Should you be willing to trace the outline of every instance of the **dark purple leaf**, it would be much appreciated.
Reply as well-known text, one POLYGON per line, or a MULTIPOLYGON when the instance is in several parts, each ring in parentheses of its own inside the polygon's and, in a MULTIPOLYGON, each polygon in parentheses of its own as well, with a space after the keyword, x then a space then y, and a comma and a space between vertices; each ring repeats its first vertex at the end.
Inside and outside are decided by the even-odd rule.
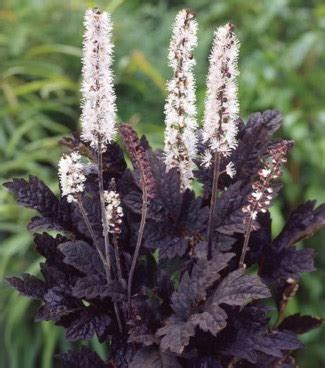
POLYGON ((71 241, 64 243, 59 246, 60 251, 65 255, 64 261, 65 263, 72 266, 82 272, 88 275, 97 274, 101 274, 105 275, 105 271, 97 250, 84 241, 79 240, 77 241, 71 241))
POLYGON ((273 242, 272 247, 278 251, 285 248, 288 248, 297 242, 306 238, 307 238, 317 231, 325 226, 325 205, 322 205, 316 208, 315 209, 316 201, 309 201, 303 204, 302 204, 295 209, 291 214, 285 226, 281 232, 278 236, 273 242))
POLYGON ((235 255, 232 253, 216 253, 212 259, 208 261, 205 259, 199 259, 198 262, 194 265, 191 276, 186 271, 181 279, 178 289, 173 294, 171 298, 172 302, 172 306, 176 313, 185 318, 188 318, 192 307, 197 303, 206 298, 206 290, 220 277, 219 272, 226 267, 229 261, 235 255))
POLYGON ((223 309, 216 305, 209 307, 209 311, 205 311, 201 313, 192 314, 189 320, 194 326, 198 326, 202 330, 208 332, 215 336, 226 326, 227 314, 223 309))
POLYGON ((176 318, 174 318, 167 321, 165 326, 157 330, 157 336, 162 337, 160 344, 160 349, 167 352, 169 351, 173 353, 180 354, 184 351, 184 349, 189 343, 190 338, 195 335, 195 328, 191 322, 184 322, 176 318))
POLYGON ((27 274, 22 274, 21 278, 15 277, 10 277, 6 279, 9 283, 12 286, 16 289, 23 295, 36 299, 42 299, 47 290, 47 284, 42 281, 38 279, 34 276, 27 274))
POLYGON ((165 354, 159 351, 158 348, 148 347, 141 349, 137 351, 128 367, 131 368, 181 368, 181 366, 178 362, 176 357, 172 355, 165 354))
POLYGON ((23 206, 29 208, 36 210, 44 217, 55 218, 58 213, 59 207, 59 201, 50 189, 41 181, 37 177, 33 176, 29 176, 29 180, 27 181, 24 179, 15 179, 11 182, 4 183, 4 186, 15 196, 18 203, 23 206))
MULTIPOLYGON (((83 309, 83 310, 67 317, 72 320, 67 328, 66 326, 66 337, 69 341, 84 340, 88 340, 92 338, 96 334, 100 338, 104 336, 111 324, 111 318, 106 314, 98 312, 91 311, 87 309, 83 309)), ((66 323, 64 321, 64 326, 66 323)))
POLYGON ((278 327, 279 330, 286 330, 291 331, 297 334, 303 334, 310 331, 311 330, 319 327, 324 323, 324 319, 318 317, 306 315, 300 315, 299 313, 290 316, 284 319, 278 327))
POLYGON ((267 298, 271 296, 270 292, 260 279, 260 278, 254 275, 245 275, 243 270, 238 270, 232 272, 222 280, 216 291, 213 296, 213 303, 217 303, 219 305, 224 303, 225 304, 236 306, 242 306, 246 303, 252 299, 256 299, 267 298))
POLYGON ((81 303, 76 299, 70 296, 68 290, 62 287, 57 286, 47 291, 43 298, 43 303, 35 317, 35 321, 37 322, 45 320, 57 320, 63 316, 72 313, 77 310, 81 307, 81 303))
POLYGON ((62 368, 107 368, 106 365, 96 353, 83 345, 80 351, 70 351, 66 353, 61 353, 56 356, 60 361, 62 365, 62 368))

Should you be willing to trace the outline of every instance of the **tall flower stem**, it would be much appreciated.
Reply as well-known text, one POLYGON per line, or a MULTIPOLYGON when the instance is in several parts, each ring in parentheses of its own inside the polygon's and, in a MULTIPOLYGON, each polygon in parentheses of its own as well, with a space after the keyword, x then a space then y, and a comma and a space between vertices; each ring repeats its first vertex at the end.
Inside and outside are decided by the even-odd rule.
POLYGON ((147 215, 148 205, 148 196, 147 189, 145 185, 143 185, 142 206, 141 219, 140 224, 135 251, 133 257, 131 266, 128 279, 128 313, 130 317, 131 305, 131 298, 133 279, 135 269, 141 246, 144 230, 147 215))
POLYGON ((104 193, 103 174, 102 146, 101 143, 99 140, 98 147, 98 169, 99 189, 100 201, 102 220, 103 228, 103 232, 105 247, 105 251, 106 263, 108 268, 107 281, 110 282, 111 278, 111 263, 110 259, 109 246, 108 231, 106 218, 105 211, 104 193))
POLYGON ((239 264, 239 268, 244 268, 244 263, 250 237, 250 236, 252 229, 253 220, 251 217, 247 225, 245 233, 244 242, 240 259, 239 264))
MULTIPOLYGON (((115 258, 117 274, 118 281, 122 284, 123 280, 122 272, 118 246, 117 242, 118 240, 117 236, 114 234, 113 238, 113 242, 114 248, 115 258)), ((119 325, 120 333, 122 330, 122 326, 119 314, 118 305, 119 304, 115 302, 114 304, 115 312, 117 316, 117 320, 119 325)), ((125 310, 122 309, 122 312, 124 316, 125 319, 126 317, 126 315, 125 310)))
POLYGON ((123 279, 121 264, 119 252, 118 245, 118 239, 116 235, 114 233, 113 240, 114 250, 116 266, 118 280, 121 284, 123 279))
POLYGON ((220 153, 216 152, 215 152, 214 156, 213 175, 212 190, 210 204, 210 208, 208 226, 207 240, 208 244, 208 259, 211 259, 212 255, 212 243, 213 231, 213 227, 215 223, 215 216, 216 204, 218 197, 218 184, 220 173, 220 153))
MULTIPOLYGON (((98 144, 98 170, 99 188, 100 202, 102 219, 103 229, 103 233, 105 246, 106 272, 107 283, 109 284, 112 278, 111 269, 110 251, 108 235, 108 230, 105 211, 104 191, 103 176, 103 170, 102 149, 101 142, 99 139, 98 144)), ((116 317, 118 324, 119 332, 122 333, 123 329, 120 316, 118 305, 115 301, 114 303, 114 308, 116 317)))

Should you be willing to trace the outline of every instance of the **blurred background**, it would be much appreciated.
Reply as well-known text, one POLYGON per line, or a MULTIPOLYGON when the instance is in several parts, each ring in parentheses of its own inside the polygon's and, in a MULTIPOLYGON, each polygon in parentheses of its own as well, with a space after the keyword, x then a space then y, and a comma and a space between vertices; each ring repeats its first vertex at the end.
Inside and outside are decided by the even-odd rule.
MULTIPOLYGON (((165 83, 171 74, 166 62, 171 23, 178 10, 185 6, 196 11, 200 27, 198 48, 195 54, 199 111, 201 118, 204 98, 208 56, 214 28, 229 21, 235 23, 241 44, 239 85, 240 89, 241 116, 245 119, 251 112, 272 108, 278 108, 285 115, 283 128, 279 135, 296 140, 283 180, 285 185, 272 210, 274 235, 278 233, 290 212, 298 203, 308 199, 325 200, 325 41, 325 3, 321 0, 197 0, 178 1, 106 0, 101 1, 71 0, 0 0, 0 177, 1 183, 15 176, 37 175, 57 193, 58 187, 56 174, 57 162, 63 148, 56 144, 59 138, 79 128, 79 91, 81 63, 82 19, 85 9, 96 5, 112 13, 114 25, 115 58, 114 67, 119 119, 134 123, 138 132, 145 133, 155 147, 163 146, 163 109, 165 94, 165 83)), ((54 368, 53 354, 71 347, 64 339, 63 329, 49 323, 35 324, 32 319, 37 306, 8 288, 3 278, 9 275, 17 275, 23 272, 38 273, 40 259, 33 250, 32 237, 26 230, 27 221, 34 213, 17 206, 9 194, 0 187, 0 368, 54 368)), ((321 315, 325 309, 323 286, 325 273, 324 232, 304 243, 317 249, 317 271, 304 276, 297 296, 289 303, 288 314, 297 312, 321 315)), ((300 367, 313 368, 325 366, 324 329, 311 332, 301 337, 307 348, 297 354, 300 367)), ((89 343, 102 355, 105 348, 94 340, 89 343)))

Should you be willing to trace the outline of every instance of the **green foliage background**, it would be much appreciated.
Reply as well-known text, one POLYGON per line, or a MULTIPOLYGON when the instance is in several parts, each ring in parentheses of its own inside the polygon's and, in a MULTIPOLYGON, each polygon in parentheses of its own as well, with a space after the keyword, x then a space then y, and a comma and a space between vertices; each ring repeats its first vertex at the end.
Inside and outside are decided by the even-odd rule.
MULTIPOLYGON (((179 1, 107 0, 98 1, 72 0, 0 0, 0 177, 2 182, 15 176, 37 175, 57 193, 56 164, 63 149, 56 144, 59 138, 78 128, 79 108, 80 60, 82 36, 82 16, 86 7, 98 6, 112 12, 116 50, 114 67, 120 120, 134 123, 138 131, 147 135, 154 146, 162 146, 164 92, 165 82, 170 76, 166 60, 171 23, 177 11, 184 6, 197 11, 200 28, 196 67, 199 109, 201 117, 204 98, 208 55, 214 27, 229 21, 236 24, 241 46, 239 85, 242 117, 246 118, 251 112, 275 107, 285 113, 284 126, 280 134, 297 141, 283 178, 285 186, 272 211, 274 218, 274 233, 279 232, 284 220, 296 204, 308 198, 325 201, 325 109, 323 103, 325 99, 325 3, 321 0, 196 0, 179 1)), ((64 341, 63 330, 49 323, 33 324, 33 316, 36 306, 10 289, 3 281, 0 286, 0 367, 17 368, 53 367, 53 353, 68 349, 72 345, 64 341)), ((12 198, 0 188, 0 277, 27 272, 37 274, 40 260, 33 251, 32 236, 26 231, 26 224, 32 213, 17 206, 12 198)), ((303 278, 298 296, 289 304, 288 312, 324 314, 325 306, 323 289, 325 256, 321 234, 306 242, 318 250, 318 271, 303 278)), ((301 367, 313 368, 325 365, 324 331, 317 330, 302 337, 308 348, 297 354, 301 367)), ((106 349, 95 340, 90 342, 101 355, 106 349)))

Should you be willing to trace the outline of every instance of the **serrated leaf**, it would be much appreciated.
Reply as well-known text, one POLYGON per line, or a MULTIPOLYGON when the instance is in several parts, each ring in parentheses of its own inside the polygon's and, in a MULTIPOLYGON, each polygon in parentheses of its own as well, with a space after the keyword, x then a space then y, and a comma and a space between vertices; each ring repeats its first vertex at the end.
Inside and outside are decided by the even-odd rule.
POLYGON ((192 314, 189 320, 194 326, 198 326, 202 330, 208 332, 215 336, 219 333, 220 330, 224 329, 226 325, 227 315, 225 311, 221 308, 217 306, 214 306, 213 313, 206 311, 202 313, 192 314))
POLYGON ((72 313, 80 308, 81 306, 80 302, 76 299, 69 295, 69 291, 60 286, 56 286, 45 293, 43 299, 43 304, 39 309, 35 317, 36 322, 47 320, 52 320, 56 321, 63 316, 72 313))
POLYGON ((62 368, 106 368, 106 365, 97 354, 86 346, 82 346, 81 351, 70 351, 66 353, 61 353, 56 356, 60 361, 62 365, 62 368))
POLYGON ((3 184, 15 197, 18 203, 23 206, 29 208, 37 210, 42 216, 51 218, 55 218, 58 213, 59 209, 59 201, 50 189, 40 180, 34 176, 29 176, 28 182, 24 179, 13 179, 12 182, 8 182, 3 184))
POLYGON ((252 299, 256 299, 267 298, 271 296, 271 294, 267 288, 262 282, 258 276, 252 275, 245 275, 243 270, 237 270, 232 272, 222 280, 216 291, 213 296, 213 303, 222 304, 222 303, 235 306, 242 306, 246 303, 252 299))
POLYGON ((169 320, 165 326, 157 330, 156 335, 162 338, 160 342, 160 347, 162 351, 169 351, 177 354, 181 354, 185 348, 189 343, 190 338, 195 335, 195 328, 191 322, 185 322, 175 318, 169 320))
POLYGON ((188 318, 191 311, 192 306, 206 298, 206 290, 220 277, 219 272, 227 266, 230 259, 234 257, 235 253, 215 253, 211 260, 199 259, 192 269, 191 277, 186 271, 182 277, 178 289, 173 293, 171 298, 172 302, 172 306, 176 313, 184 318, 188 318))
POLYGON ((72 291, 73 296, 81 299, 85 298, 86 299, 93 299, 99 297, 103 297, 108 294, 106 294, 108 286, 107 281, 103 276, 98 274, 86 276, 78 279, 72 291))
POLYGON ((72 295, 78 298, 83 299, 93 299, 99 297, 102 299, 106 297, 111 297, 113 301, 119 302, 126 300, 126 293, 121 284, 116 281, 112 281, 108 286, 106 279, 102 276, 104 275, 97 274, 86 276, 78 279, 72 290, 72 295))
POLYGON ((178 362, 175 356, 165 354, 161 352, 156 348, 151 347, 147 347, 141 349, 137 351, 128 367, 131 368, 181 368, 181 366, 178 362))
POLYGON ((88 275, 97 274, 105 274, 104 268, 99 256, 95 248, 94 248, 84 241, 79 240, 77 241, 71 241, 63 243, 59 247, 60 251, 64 254, 64 262, 69 265, 88 275))
MULTIPOLYGON (((58 235, 54 238, 48 234, 47 233, 43 233, 41 234, 36 234, 34 238, 35 248, 39 254, 46 258, 47 259, 55 260, 55 259, 59 258, 59 254, 61 254, 58 249, 58 246, 63 243, 67 241, 67 238, 63 237, 62 235, 58 235)), ((60 258, 64 258, 62 256, 62 254, 60 258)))
POLYGON ((53 219, 48 218, 46 217, 42 217, 36 216, 31 219, 27 226, 27 229, 32 232, 36 232, 42 230, 48 230, 65 231, 65 229, 60 222, 58 222, 53 219))
POLYGON ((288 248, 297 242, 310 236, 315 232, 324 227, 325 227, 325 204, 322 205, 315 209, 316 201, 309 201, 305 203, 298 206, 291 214, 286 224, 281 232, 273 242, 272 247, 278 251, 284 248, 288 248))
POLYGON ((10 277, 6 279, 9 283, 12 286, 16 289, 23 295, 36 299, 42 299, 44 295, 47 291, 47 287, 46 283, 40 280, 34 276, 32 275, 27 274, 23 274, 22 273, 21 278, 15 277, 10 277))
POLYGON ((260 268, 260 275, 266 280, 270 282, 276 281, 281 283, 289 278, 296 279, 298 280, 303 272, 311 272, 315 270, 314 263, 314 259, 315 253, 314 249, 300 249, 298 250, 294 248, 285 249, 278 253, 272 246, 266 253, 260 268))
POLYGON ((111 324, 111 318, 107 314, 101 313, 98 311, 94 312, 87 309, 84 309, 74 314, 67 317, 73 321, 65 322, 61 322, 58 324, 63 324, 66 328, 66 336, 67 340, 71 341, 82 340, 88 340, 92 338, 96 334, 100 338, 104 335, 111 324))

